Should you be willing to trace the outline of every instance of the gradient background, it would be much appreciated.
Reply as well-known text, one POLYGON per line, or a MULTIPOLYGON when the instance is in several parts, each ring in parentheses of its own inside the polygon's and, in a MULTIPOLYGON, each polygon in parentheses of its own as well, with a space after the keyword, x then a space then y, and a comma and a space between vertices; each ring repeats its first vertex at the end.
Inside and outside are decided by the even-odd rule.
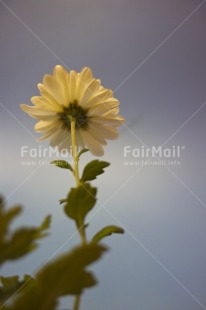
MULTIPOLYGON (((84 66, 91 67, 96 78, 100 78, 104 86, 113 89, 121 104, 121 113, 126 119, 126 125, 120 129, 120 138, 107 145, 103 159, 113 163, 94 184, 99 187, 97 207, 87 219, 90 224, 88 231, 89 237, 106 224, 122 225, 127 232, 122 236, 116 235, 104 241, 111 249, 100 262, 91 267, 99 280, 99 285, 85 293, 82 300, 82 309, 141 310, 197 310, 206 309, 206 217, 205 162, 206 146, 205 142, 206 98, 206 1, 190 0, 84 0, 17 0, 0 1, 0 101, 1 173, 0 177, 1 189, 9 204, 20 203, 24 204, 24 214, 12 225, 29 224, 38 225, 46 214, 51 213, 53 217, 50 236, 41 242, 39 249, 22 260, 3 266, 2 275, 32 273, 54 256, 67 250, 79 241, 74 225, 64 215, 57 199, 63 198, 73 181, 66 171, 49 166, 21 166, 21 145, 37 148, 38 134, 33 131, 35 121, 20 110, 19 103, 30 103, 30 97, 39 94, 36 85, 46 73, 51 73, 55 64, 63 64, 69 69, 79 70, 84 66), (181 152, 180 165, 155 167, 124 166, 124 145, 139 149, 143 144, 170 147, 177 145, 184 146, 185 150, 181 152)), ((68 309, 72 304, 72 298, 62 299, 59 309, 68 309)), ((92 155, 86 154, 82 163, 92 159, 92 155)), ((126 160, 136 161, 130 154, 126 160)), ((44 142, 41 147, 46 147, 49 142, 44 142)))

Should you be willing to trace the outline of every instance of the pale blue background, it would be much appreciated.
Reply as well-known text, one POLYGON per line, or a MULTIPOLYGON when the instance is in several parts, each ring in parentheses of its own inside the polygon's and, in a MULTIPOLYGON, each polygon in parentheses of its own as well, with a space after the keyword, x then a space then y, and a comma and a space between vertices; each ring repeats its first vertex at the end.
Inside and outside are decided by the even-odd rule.
MULTIPOLYGON (((84 0, 17 0, 0 1, 0 91, 1 189, 9 204, 22 203, 25 207, 23 216, 14 223, 14 227, 23 224, 39 224, 45 215, 49 213, 53 215, 50 237, 44 240, 38 250, 21 261, 5 265, 2 270, 3 275, 32 273, 56 254, 64 252, 78 242, 73 223, 67 220, 57 200, 64 197, 69 187, 75 184, 67 172, 50 166, 25 167, 21 165, 21 146, 39 147, 35 139, 39 136, 32 130, 35 122, 19 109, 19 103, 30 103, 30 97, 39 94, 36 85, 46 73, 50 73, 57 63, 78 71, 84 66, 91 66, 95 77, 100 78, 104 86, 113 89, 121 104, 121 113, 126 119, 126 125, 120 129, 120 138, 106 146, 104 158, 113 164, 95 183, 99 188, 99 204, 88 218, 90 225, 88 232, 90 237, 104 225, 113 224, 124 226, 126 232, 124 236, 113 236, 105 241, 111 249, 100 262, 91 267, 99 280, 99 285, 85 293, 82 302, 82 309, 115 310, 201 310, 206 308, 206 220, 205 161, 206 147, 205 143, 206 97, 205 85, 206 77, 206 1, 192 0, 84 0), (124 165, 124 146, 140 147, 144 144, 151 146, 164 144, 169 139, 165 146, 181 145, 186 149, 181 153, 180 166, 168 167, 130 167, 124 165)), ((62 301, 59 309, 71 307, 72 299, 62 301)), ((92 155, 86 154, 84 162, 92 159, 92 155)), ((47 141, 41 145, 48 146, 47 141)))

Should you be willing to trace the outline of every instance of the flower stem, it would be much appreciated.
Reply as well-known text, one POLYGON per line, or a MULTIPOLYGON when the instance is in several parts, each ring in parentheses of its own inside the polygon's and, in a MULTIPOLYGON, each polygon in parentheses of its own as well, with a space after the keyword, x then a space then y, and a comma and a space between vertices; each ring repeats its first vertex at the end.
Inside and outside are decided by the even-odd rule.
MULTIPOLYGON (((76 137, 75 133, 76 127, 76 121, 75 119, 71 117, 70 121, 71 125, 71 131, 72 149, 72 153, 74 165, 73 169, 73 173, 76 183, 76 187, 80 186, 81 182, 79 178, 79 173, 78 166, 79 160, 77 152, 76 137)), ((81 238, 82 243, 84 246, 87 242, 86 238, 85 227, 84 223, 82 223, 78 228, 79 234, 81 238)), ((80 294, 75 296, 74 304, 73 306, 73 310, 79 310, 80 304, 81 295, 80 294)))
POLYGON ((84 224, 82 224, 81 227, 78 228, 79 232, 82 242, 82 243, 84 246, 87 242, 86 237, 84 224))
POLYGON ((71 132, 72 148, 72 154, 74 162, 74 167, 72 168, 74 168, 73 172, 75 179, 77 187, 78 186, 80 185, 79 173, 78 168, 78 163, 79 159, 77 155, 76 137, 75 132, 75 123, 76 123, 74 118, 71 118, 71 132))
POLYGON ((75 298, 73 308, 73 310, 79 310, 81 296, 80 295, 76 295, 75 298))

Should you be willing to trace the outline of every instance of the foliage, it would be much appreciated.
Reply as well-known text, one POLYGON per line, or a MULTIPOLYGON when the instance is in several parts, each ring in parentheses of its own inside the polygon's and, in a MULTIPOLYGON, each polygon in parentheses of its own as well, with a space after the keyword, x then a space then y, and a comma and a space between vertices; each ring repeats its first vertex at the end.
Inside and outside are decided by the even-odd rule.
POLYGON ((77 227, 80 228, 83 224, 84 226, 84 221, 87 214, 94 206, 96 201, 96 195, 97 189, 93 187, 89 184, 84 184, 84 186, 81 185, 75 188, 71 189, 68 195, 67 201, 65 205, 64 209, 66 213, 70 218, 75 220, 77 227))
POLYGON ((34 281, 34 279, 28 275, 25 275, 22 281, 19 280, 19 276, 14 276, 6 277, 0 276, 0 308, 3 307, 1 308, 5 309, 7 302, 10 301, 11 298, 16 296, 28 282, 34 281))
MULTIPOLYGON (((82 245, 67 253, 62 255, 52 262, 45 265, 43 269, 35 275, 35 279, 28 279, 25 286, 21 290, 18 296, 12 306, 4 308, 6 310, 20 310, 24 309, 35 310, 55 310, 58 304, 58 299, 60 296, 80 294, 85 288, 93 287, 96 283, 96 280, 91 272, 87 271, 86 267, 101 257, 101 256, 106 249, 103 245, 87 244, 89 245, 82 245)), ((16 281, 16 287, 18 287, 18 283, 16 281)))
POLYGON ((86 165, 83 171, 82 177, 81 178, 81 182, 91 181, 92 180, 96 179, 97 176, 103 173, 104 173, 104 168, 108 167, 111 164, 109 163, 104 161, 94 160, 92 161, 86 165))
MULTIPOLYGON (((99 259, 106 250, 105 246, 93 243, 88 243, 77 247, 71 251, 59 256, 53 261, 47 264, 33 277, 25 275, 23 279, 19 281, 19 276, 16 275, 8 277, 0 276, 0 308, 7 310, 20 310, 24 309, 37 310, 52 310, 57 308, 59 297, 67 295, 80 295, 84 289, 94 286, 97 282, 92 273, 86 270, 87 266, 99 259)), ((6 210, 3 199, 0 199, 0 255, 2 263, 11 260, 17 259, 33 250, 37 245, 37 240, 47 235, 47 231, 49 227, 51 218, 47 216, 41 225, 35 228, 20 228, 11 233, 9 227, 13 219, 21 213, 21 206, 16 206, 6 210)), ((84 189, 80 187, 78 194, 84 198, 86 192, 83 193, 84 189)), ((76 192, 71 190, 71 202, 74 203, 72 199, 76 199, 76 192)), ((87 189, 94 193, 88 184, 87 189)), ((76 218, 78 223, 78 215, 76 218)), ((96 203, 93 200, 92 204, 96 203)), ((74 211, 74 218, 76 216, 74 211)))
POLYGON ((107 226, 103 228, 98 232, 96 233, 92 239, 92 242, 96 243, 103 239, 104 238, 115 233, 123 234, 124 232, 124 230, 120 227, 113 225, 109 225, 111 226, 107 226))
POLYGON ((69 169, 69 170, 73 171, 73 168, 72 167, 67 161, 63 160, 55 160, 50 163, 58 167, 65 169, 69 169))
POLYGON ((43 237, 47 236, 48 232, 47 231, 50 225, 51 217, 50 215, 46 217, 42 223, 39 227, 22 227, 18 229, 13 232, 10 231, 9 226, 14 218, 20 214, 22 210, 21 206, 15 206, 6 211, 5 206, 3 199, 0 197, 0 265, 9 260, 14 260, 20 258, 26 254, 34 250, 38 245, 37 241, 43 237))

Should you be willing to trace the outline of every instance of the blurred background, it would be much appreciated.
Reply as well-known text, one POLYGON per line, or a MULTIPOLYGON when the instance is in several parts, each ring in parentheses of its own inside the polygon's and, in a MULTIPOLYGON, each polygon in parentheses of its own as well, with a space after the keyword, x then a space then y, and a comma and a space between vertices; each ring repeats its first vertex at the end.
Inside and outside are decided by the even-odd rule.
MULTIPOLYGON (((46 214, 52 214, 51 235, 41 242, 39 249, 22 260, 6 264, 0 272, 4 275, 34 273, 52 258, 70 248, 79 241, 74 224, 66 218, 58 200, 64 198, 69 188, 74 185, 72 177, 65 171, 49 165, 52 158, 33 158, 27 153, 22 159, 21 152, 22 145, 31 148, 47 148, 48 142, 39 144, 36 140, 39 136, 33 129, 35 121, 19 109, 20 102, 30 104, 30 98, 39 94, 36 86, 46 72, 50 74, 57 63, 78 71, 85 66, 90 66, 95 77, 101 79, 103 85, 114 90, 114 94, 121 102, 120 113, 127 120, 120 130, 120 139, 108 143, 102 159, 111 162, 111 167, 92 184, 98 186, 98 205, 86 220, 89 224, 88 233, 90 237, 99 229, 108 224, 121 225, 125 230, 125 235, 114 235, 104 241, 111 248, 101 261, 91 267, 99 281, 98 286, 85 292, 82 301, 82 309, 143 310, 171 310, 178 309, 197 310, 206 309, 206 192, 205 188, 206 172, 205 168, 206 72, 206 1, 192 0, 84 0, 18 0, 0 1, 0 123, 1 159, 0 190, 7 200, 8 205, 20 203, 24 206, 24 214, 12 225, 38 225, 46 214), (131 152, 124 156, 125 146, 129 146, 130 150, 162 146, 166 148, 180 147, 180 156, 172 158, 150 159, 146 166, 146 157, 134 157, 131 152)), ((63 298, 58 309, 71 309, 72 299, 63 298)), ((87 153, 82 158, 81 167, 94 157, 87 153)))

